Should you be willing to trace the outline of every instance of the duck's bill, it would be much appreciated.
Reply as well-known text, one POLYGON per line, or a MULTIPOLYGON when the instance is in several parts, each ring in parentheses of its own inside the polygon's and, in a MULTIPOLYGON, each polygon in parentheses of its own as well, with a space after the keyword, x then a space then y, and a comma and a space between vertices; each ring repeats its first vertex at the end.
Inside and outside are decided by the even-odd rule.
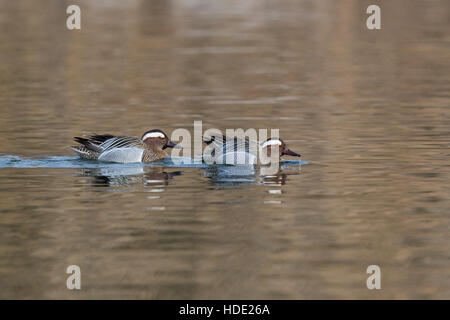
POLYGON ((182 149, 183 148, 179 145, 170 140, 169 140, 166 145, 165 147, 172 148, 182 149))
POLYGON ((283 150, 282 155, 288 155, 292 156, 301 157, 301 154, 299 154, 290 150, 286 148, 286 149, 283 150))

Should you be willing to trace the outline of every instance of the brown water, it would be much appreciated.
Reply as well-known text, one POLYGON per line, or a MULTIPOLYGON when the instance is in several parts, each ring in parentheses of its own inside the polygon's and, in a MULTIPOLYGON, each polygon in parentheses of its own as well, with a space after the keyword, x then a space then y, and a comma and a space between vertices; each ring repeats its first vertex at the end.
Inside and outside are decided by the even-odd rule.
POLYGON ((82 9, 82 30, 70 31, 65 28, 66 8, 72 1, 0 1, 0 153, 5 164, 0 171, 0 298, 220 298, 271 298, 276 299, 335 298, 450 298, 450 181, 449 151, 450 115, 450 6, 448 1, 311 1, 288 0, 268 1, 200 1, 192 0, 76 1, 82 9), (73 157, 68 147, 73 136, 92 131, 136 136, 157 127, 169 133, 178 127, 192 130, 193 120, 202 120, 204 128, 280 128, 281 137, 310 164, 283 168, 274 176, 224 177, 201 168, 182 168, 159 166, 122 168, 90 167, 67 157, 72 166, 59 167, 46 160, 20 168, 12 165, 50 156, 73 157), (365 27, 366 7, 374 2, 382 7, 382 30, 370 31, 365 27), (66 267, 73 264, 81 267, 81 291, 66 289, 66 267), (382 290, 366 289, 366 267, 373 264, 380 265, 382 290))

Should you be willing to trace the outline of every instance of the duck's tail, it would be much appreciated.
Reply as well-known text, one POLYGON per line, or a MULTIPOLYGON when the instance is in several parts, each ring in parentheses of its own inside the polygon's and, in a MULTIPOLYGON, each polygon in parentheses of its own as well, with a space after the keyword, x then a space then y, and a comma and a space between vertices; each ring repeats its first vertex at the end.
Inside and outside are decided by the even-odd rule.
POLYGON ((72 146, 71 149, 79 156, 84 159, 97 159, 102 151, 102 149, 99 145, 113 136, 109 135, 98 135, 94 134, 86 138, 78 137, 74 137, 74 141, 80 143, 80 146, 72 146))
POLYGON ((215 139, 215 137, 214 136, 210 137, 207 137, 203 136, 202 139, 203 142, 208 145, 212 143, 215 139))

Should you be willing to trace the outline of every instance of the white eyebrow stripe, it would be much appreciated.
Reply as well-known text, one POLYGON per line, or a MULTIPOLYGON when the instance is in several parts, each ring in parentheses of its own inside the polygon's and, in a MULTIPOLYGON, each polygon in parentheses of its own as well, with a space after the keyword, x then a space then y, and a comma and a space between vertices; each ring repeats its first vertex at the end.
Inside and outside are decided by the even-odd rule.
POLYGON ((148 138, 154 138, 158 137, 161 138, 165 138, 164 134, 163 134, 160 132, 152 132, 145 134, 143 138, 142 139, 142 140, 146 140, 148 138))
POLYGON ((282 144, 281 141, 277 140, 268 140, 270 141, 265 141, 262 145, 261 147, 264 148, 268 146, 269 145, 280 145, 282 144))

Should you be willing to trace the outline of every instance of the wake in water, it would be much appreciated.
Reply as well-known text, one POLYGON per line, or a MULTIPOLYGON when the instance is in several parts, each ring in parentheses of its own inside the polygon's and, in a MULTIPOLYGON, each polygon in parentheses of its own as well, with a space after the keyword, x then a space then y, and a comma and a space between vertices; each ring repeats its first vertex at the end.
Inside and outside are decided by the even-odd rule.
MULTIPOLYGON (((4 155, 0 157, 0 168, 122 168, 126 168, 159 167, 176 167, 174 168, 189 167, 206 168, 211 166, 204 163, 195 163, 194 159, 178 157, 170 157, 163 160, 147 163, 124 163, 126 164, 83 160, 78 157, 60 156, 51 156, 39 158, 28 158, 12 155, 4 155)), ((298 166, 309 163, 308 162, 299 160, 284 160, 280 162, 281 166, 298 166)), ((214 165, 214 167, 219 167, 226 171, 238 171, 251 166, 242 166, 214 165)))
POLYGON ((76 156, 71 157, 69 156, 50 156, 38 158, 27 158, 11 155, 0 156, 0 168, 124 168, 140 168, 148 166, 181 167, 202 167, 204 164, 195 164, 190 158, 183 159, 185 164, 175 165, 173 161, 169 158, 159 161, 148 163, 126 163, 124 164, 120 163, 104 162, 84 160, 76 156))
POLYGON ((249 165, 236 166, 224 165, 210 165, 203 163, 194 163, 194 159, 178 157, 167 158, 163 160, 149 163, 129 163, 123 164, 84 160, 77 157, 61 156, 52 156, 36 158, 27 158, 11 155, 0 156, 0 170, 3 168, 52 168, 75 169, 81 170, 83 176, 92 176, 95 180, 95 185, 106 185, 111 186, 116 185, 129 185, 136 182, 134 181, 140 177, 144 177, 146 185, 149 180, 168 181, 178 175, 182 175, 182 171, 168 172, 161 172, 158 168, 192 168, 197 168, 216 185, 249 185, 259 183, 284 184, 288 175, 293 174, 299 174, 302 164, 307 164, 307 161, 291 160, 285 160, 280 162, 280 170, 275 174, 269 174, 264 171, 264 167, 249 165))
POLYGON ((119 179, 124 185, 123 181, 128 181, 126 177, 148 175, 150 169, 155 168, 198 168, 216 184, 253 184, 260 180, 260 177, 265 177, 269 179, 282 180, 286 173, 280 175, 280 171, 289 171, 295 174, 293 171, 299 172, 302 164, 308 164, 304 161, 294 160, 285 160, 280 162, 280 170, 277 174, 266 174, 263 167, 245 165, 241 166, 219 165, 210 165, 203 163, 194 163, 194 159, 178 157, 170 157, 163 160, 149 163, 129 163, 123 164, 84 160, 77 157, 63 156, 52 156, 36 158, 27 158, 11 155, 0 156, 0 169, 5 168, 50 168, 81 169, 84 175, 99 177, 103 177, 103 179, 115 181, 119 179))

